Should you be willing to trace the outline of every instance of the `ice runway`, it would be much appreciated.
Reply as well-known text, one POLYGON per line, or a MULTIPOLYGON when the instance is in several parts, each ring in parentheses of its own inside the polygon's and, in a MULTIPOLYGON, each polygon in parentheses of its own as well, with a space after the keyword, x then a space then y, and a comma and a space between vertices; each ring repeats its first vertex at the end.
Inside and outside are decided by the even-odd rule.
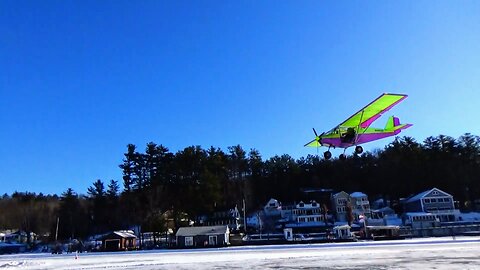
POLYGON ((5 255, 0 256, 0 269, 146 269, 150 270, 159 269, 446 269, 480 269, 480 237, 458 237, 454 239, 450 238, 442 238, 414 239, 391 241, 324 244, 307 244, 267 246, 232 247, 216 249, 172 250, 161 250, 130 252, 102 253, 82 253, 76 260, 74 254, 53 255, 49 254, 27 254, 5 255))

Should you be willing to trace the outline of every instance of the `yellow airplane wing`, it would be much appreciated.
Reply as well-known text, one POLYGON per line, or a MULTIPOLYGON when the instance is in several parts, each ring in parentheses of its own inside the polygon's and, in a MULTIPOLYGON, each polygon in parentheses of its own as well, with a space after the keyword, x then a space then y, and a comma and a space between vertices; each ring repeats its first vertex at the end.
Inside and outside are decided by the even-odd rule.
POLYGON ((379 118, 382 114, 386 112, 408 96, 404 94, 393 94, 385 93, 357 112, 350 117, 339 125, 343 127, 357 127, 366 128, 370 126, 372 122, 379 118))

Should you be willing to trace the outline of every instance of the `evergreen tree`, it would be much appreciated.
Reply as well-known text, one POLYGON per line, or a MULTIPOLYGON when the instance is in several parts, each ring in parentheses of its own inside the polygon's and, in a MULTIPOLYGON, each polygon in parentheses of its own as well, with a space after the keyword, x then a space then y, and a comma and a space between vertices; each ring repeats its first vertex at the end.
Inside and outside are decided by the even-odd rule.
POLYGON ((108 230, 112 230, 121 229, 121 225, 122 215, 119 210, 120 210, 120 203, 119 199, 120 187, 117 181, 111 179, 107 187, 108 188, 106 192, 107 207, 106 216, 107 216, 106 220, 107 224, 106 225, 108 230))
POLYGON ((118 182, 112 179, 108 185, 108 188, 106 194, 109 199, 117 199, 119 194, 120 188, 118 182))
POLYGON ((80 200, 78 196, 73 189, 69 188, 61 195, 59 208, 58 213, 59 222, 58 239, 70 239, 83 238, 87 235, 88 223, 84 221, 88 220, 85 210, 82 206, 80 200))
POLYGON ((132 144, 128 144, 127 147, 127 153, 124 154, 123 165, 122 163, 119 167, 122 169, 123 177, 124 192, 128 192, 127 193, 131 191, 133 187, 133 173, 134 173, 136 146, 132 144))
POLYGON ((90 188, 89 186, 87 193, 89 194, 90 206, 89 213, 91 221, 92 229, 92 233, 100 233, 104 232, 108 230, 108 213, 109 211, 107 201, 106 192, 104 187, 104 183, 98 178, 93 184, 90 188))

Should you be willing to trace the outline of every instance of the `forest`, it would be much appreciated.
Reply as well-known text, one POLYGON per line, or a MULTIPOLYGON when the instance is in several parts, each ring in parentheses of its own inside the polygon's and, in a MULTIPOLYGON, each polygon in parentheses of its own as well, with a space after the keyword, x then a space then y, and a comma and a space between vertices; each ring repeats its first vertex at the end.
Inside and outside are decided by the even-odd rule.
POLYGON ((118 229, 125 229, 135 225, 141 225, 142 231, 165 232, 168 218, 174 221, 174 227, 179 227, 187 218, 193 220, 200 215, 210 213, 215 210, 237 205, 241 208, 245 199, 247 213, 259 209, 272 197, 286 203, 302 200, 304 195, 301 191, 305 188, 321 188, 347 192, 360 191, 366 193, 370 199, 385 198, 394 203, 401 199, 434 187, 441 189, 453 195, 461 210, 471 210, 475 199, 480 199, 480 137, 467 133, 458 138, 442 135, 429 137, 421 143, 410 137, 398 137, 382 149, 364 153, 359 156, 349 156, 344 162, 338 159, 326 160, 316 155, 309 155, 296 160, 287 154, 279 155, 264 159, 257 149, 245 150, 239 145, 229 147, 226 151, 212 146, 207 149, 197 146, 190 146, 173 154, 167 147, 152 142, 148 143, 143 151, 132 144, 128 145, 119 165, 123 178, 118 180, 94 180, 88 190, 79 193, 70 188, 58 195, 47 195, 28 192, 17 192, 0 196, 0 230, 17 229, 36 233, 52 241, 57 237, 61 240, 85 237, 118 229))

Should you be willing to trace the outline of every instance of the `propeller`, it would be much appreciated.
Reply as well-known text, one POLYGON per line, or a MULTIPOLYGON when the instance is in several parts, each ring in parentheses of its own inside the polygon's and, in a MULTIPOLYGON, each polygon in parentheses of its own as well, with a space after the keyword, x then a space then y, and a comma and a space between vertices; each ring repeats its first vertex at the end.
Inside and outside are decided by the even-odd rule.
POLYGON ((303 146, 306 146, 311 143, 316 141, 317 142, 321 145, 321 136, 322 136, 326 133, 324 132, 319 135, 318 134, 314 128, 312 128, 315 135, 316 136, 315 139, 314 139, 303 146))

